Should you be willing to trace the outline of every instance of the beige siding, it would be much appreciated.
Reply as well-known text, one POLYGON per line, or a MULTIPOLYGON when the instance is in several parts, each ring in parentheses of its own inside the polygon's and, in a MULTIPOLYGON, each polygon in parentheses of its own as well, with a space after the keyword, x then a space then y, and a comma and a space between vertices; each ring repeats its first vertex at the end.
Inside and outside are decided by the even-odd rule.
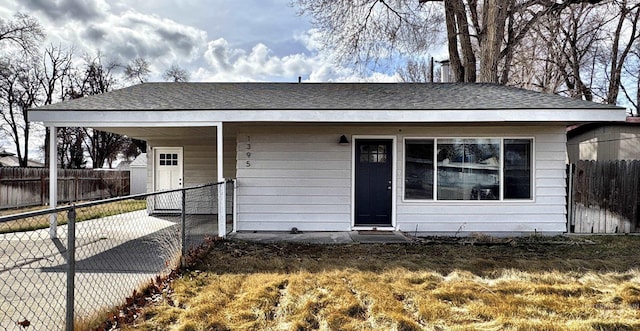
MULTIPOLYGON (((534 137, 535 150, 534 191, 535 199, 531 201, 503 201, 499 202, 481 201, 435 201, 419 202, 402 200, 402 170, 398 171, 398 183, 397 228, 403 231, 437 233, 467 233, 480 232, 512 234, 537 232, 552 233, 563 233, 566 227, 565 186, 566 173, 565 168, 565 139, 564 127, 537 126, 533 127, 469 127, 462 130, 454 128, 445 128, 430 130, 431 136, 441 137, 454 136, 534 137)), ((420 137, 412 132, 406 132, 404 137, 420 137)), ((402 169, 402 159, 397 168, 402 169)))
POLYGON ((304 231, 345 231, 350 229, 351 188, 350 190, 351 146, 339 146, 338 139, 342 133, 339 129, 309 127, 304 129, 293 127, 272 128, 272 127, 239 128, 237 149, 238 205, 238 230, 290 230, 293 226, 304 231))
MULTIPOLYGON (((183 171, 185 187, 202 184, 216 182, 217 180, 217 163, 216 159, 217 151, 217 145, 215 135, 216 130, 215 127, 209 127, 206 135, 195 135, 191 132, 193 128, 183 128, 177 133, 173 133, 173 137, 164 137, 152 136, 146 137, 142 136, 139 138, 147 141, 149 150, 148 156, 147 179, 147 187, 149 192, 153 192, 153 166, 154 162, 152 149, 158 147, 183 147, 184 166, 183 171)), ((225 142, 223 156, 224 154, 224 178, 235 178, 235 166, 236 146, 235 128, 230 125, 224 128, 224 138, 225 142)), ((195 133, 202 133, 200 130, 195 133)))
MULTIPOLYGON (((153 185, 154 157, 153 149, 161 147, 183 147, 183 169, 184 187, 217 182, 217 145, 215 136, 216 128, 211 127, 206 135, 193 136, 191 128, 183 128, 180 133, 170 137, 148 137, 147 141, 149 150, 147 172, 147 189, 150 193, 154 191, 153 185)), ((225 139, 224 152, 224 178, 235 178, 235 140, 235 129, 231 126, 223 130, 225 139)), ((196 198, 190 199, 191 203, 187 208, 195 213, 202 214, 217 213, 214 195, 218 193, 214 190, 204 191, 196 198)))
POLYGON ((563 233, 566 225, 565 190, 565 168, 566 148, 564 126, 550 126, 512 127, 508 126, 486 127, 481 126, 451 127, 434 126, 428 127, 342 126, 286 126, 274 127, 247 126, 238 128, 237 168, 238 186, 238 230, 274 230, 285 231, 295 227, 301 230, 345 231, 352 228, 352 135, 391 135, 396 137, 396 201, 395 228, 402 231, 439 232, 453 233, 457 232, 526 233, 538 232, 563 233), (500 202, 478 201, 438 201, 416 202, 403 200, 403 139, 417 137, 531 137, 535 139, 535 199, 528 201, 504 201, 500 202), (340 146, 337 142, 341 134, 348 135, 350 146, 340 146))
POLYGON ((596 161, 617 160, 635 160, 640 158, 640 126, 622 125, 607 125, 583 133, 571 138, 568 142, 568 151, 569 161, 573 163, 579 160, 592 160, 596 161))

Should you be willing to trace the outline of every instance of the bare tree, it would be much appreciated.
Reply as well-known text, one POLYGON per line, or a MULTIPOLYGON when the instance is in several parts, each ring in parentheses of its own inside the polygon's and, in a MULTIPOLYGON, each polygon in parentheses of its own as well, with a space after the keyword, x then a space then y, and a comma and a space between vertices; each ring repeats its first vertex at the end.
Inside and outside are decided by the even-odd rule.
POLYGON ((16 148, 18 160, 21 166, 26 166, 28 157, 28 144, 31 131, 31 126, 26 117, 26 109, 34 105, 37 98, 37 90, 34 85, 37 80, 37 73, 33 69, 34 65, 31 61, 31 57, 36 53, 40 42, 44 39, 44 32, 38 21, 31 16, 17 12, 11 20, 0 18, 0 45, 2 49, 0 53, 0 120, 0 127, 12 141, 16 148))
POLYGON ((126 79, 132 81, 136 81, 140 83, 146 82, 150 73, 149 64, 145 58, 138 57, 125 66, 124 73, 126 79))
POLYGON ((44 38, 45 34, 39 22, 34 18, 26 14, 18 12, 14 16, 12 20, 7 20, 0 17, 0 42, 6 42, 10 45, 14 46, 29 54, 35 54, 38 48, 39 44, 44 38))
POLYGON ((58 133, 58 142, 57 149, 58 163, 61 168, 70 169, 78 169, 85 168, 87 162, 84 155, 84 130, 81 128, 75 128, 59 128, 58 133))
POLYGON ((620 0, 622 1, 613 1, 613 5, 617 8, 618 15, 613 34, 613 41, 611 46, 611 53, 609 58, 608 85, 605 102, 609 104, 616 104, 622 83, 622 76, 624 64, 627 57, 640 37, 640 26, 638 26, 640 19, 640 3, 635 1, 620 0))
POLYGON ((423 6, 416 0, 344 0, 328 1, 306 0, 292 0, 300 9, 300 13, 312 16, 314 26, 321 32, 320 39, 323 48, 331 51, 337 61, 353 65, 361 71, 365 71, 384 66, 384 60, 392 60, 400 56, 406 56, 411 57, 412 54, 423 54, 432 46, 440 43, 442 39, 442 25, 444 18, 442 10, 437 6, 423 6))
POLYGON ((15 61, 4 59, 0 65, 0 115, 3 121, 0 125, 0 127, 10 138, 13 142, 17 152, 20 167, 25 167, 28 165, 29 141, 32 125, 27 118, 27 109, 35 106, 38 100, 40 78, 34 68, 35 66, 28 57, 18 58, 16 56, 15 61))
POLYGON ((640 43, 635 48, 635 49, 630 52, 630 58, 626 62, 624 67, 624 71, 633 83, 632 88, 627 88, 623 83, 621 86, 622 91, 627 101, 631 105, 630 114, 633 116, 640 116, 640 43))
POLYGON ((428 61, 417 61, 409 60, 405 67, 401 67, 397 71, 400 77, 401 81, 406 82, 435 82, 434 75, 433 58, 429 57, 428 61))
POLYGON ((117 61, 105 61, 104 56, 99 50, 95 56, 85 54, 83 57, 84 62, 79 67, 72 70, 69 76, 69 82, 64 92, 64 99, 74 99, 86 96, 104 93, 117 87, 119 83, 115 73, 121 66, 117 61))
MULTIPOLYGON (((91 95, 105 93, 115 88, 119 84, 116 75, 116 71, 120 66, 117 62, 109 61, 105 63, 102 55, 99 51, 95 57, 85 55, 83 64, 71 74, 70 84, 66 91, 66 98, 73 99, 91 95)), ((110 167, 123 144, 128 138, 122 136, 118 134, 96 130, 89 128, 82 128, 83 134, 77 134, 73 136, 77 138, 82 138, 82 142, 92 163, 92 168, 100 168, 107 163, 110 167)), ((75 148, 80 143, 74 142, 65 145, 75 148)), ((63 138, 58 135, 59 141, 63 138)), ((65 150, 66 155, 71 153, 65 150)))
POLYGON ((102 168, 106 164, 111 169, 114 161, 115 161, 119 153, 129 145, 130 139, 125 136, 114 133, 87 128, 84 128, 84 143, 85 147, 88 152, 91 159, 93 168, 102 168))
POLYGON ((600 69, 594 65, 602 49, 600 45, 610 39, 606 27, 612 19, 613 15, 607 5, 578 4, 547 16, 540 21, 523 40, 522 44, 517 47, 517 54, 514 58, 514 69, 512 73, 513 79, 510 83, 514 85, 550 93, 564 94, 570 97, 587 100, 594 101, 594 94, 598 89, 598 82, 594 80, 600 69))
POLYGON ((399 54, 406 57, 421 56, 437 39, 444 20, 448 44, 450 65, 455 81, 476 81, 500 83, 504 84, 508 82, 515 47, 527 36, 529 30, 544 16, 564 9, 571 5, 586 2, 595 3, 601 0, 485 0, 481 2, 474 0, 379 0, 335 1, 293 0, 301 9, 300 13, 311 15, 314 24, 322 33, 322 45, 338 52, 338 59, 347 63, 352 61, 366 68, 384 58, 399 54), (439 13, 444 12, 444 19, 439 13))
POLYGON ((177 64, 173 64, 164 72, 162 76, 165 81, 180 82, 188 82, 189 80, 189 76, 186 70, 182 68, 178 65, 177 64))
MULTIPOLYGON (((64 97, 64 80, 68 78, 72 68, 73 49, 64 49, 61 45, 57 46, 51 45, 44 50, 42 67, 38 69, 41 71, 41 86, 44 97, 43 105, 51 104, 57 100, 62 100, 64 97), (59 93, 59 98, 54 98, 55 93, 59 93)), ((49 133, 49 128, 45 127, 44 145, 45 165, 48 165, 50 160, 49 149, 50 140, 49 133)))

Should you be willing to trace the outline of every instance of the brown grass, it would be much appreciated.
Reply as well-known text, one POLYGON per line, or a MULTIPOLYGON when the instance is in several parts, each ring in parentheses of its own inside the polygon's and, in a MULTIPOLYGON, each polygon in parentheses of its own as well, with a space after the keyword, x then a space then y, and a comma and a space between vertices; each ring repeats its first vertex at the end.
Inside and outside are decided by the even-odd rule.
POLYGON ((135 325, 126 326, 124 330, 463 330, 640 330, 640 272, 636 269, 640 264, 640 236, 604 236, 584 238, 518 239, 507 245, 498 244, 422 243, 399 245, 357 245, 262 244, 228 241, 215 242, 208 254, 172 284, 172 294, 159 303, 145 308, 135 325))
MULTIPOLYGON (((146 208, 146 200, 137 200, 129 199, 90 207, 78 208, 76 212, 76 221, 78 222, 139 210, 146 208)), ((0 234, 4 233, 30 231, 49 227, 49 215, 42 215, 34 217, 26 218, 0 223, 0 234)), ((43 206, 38 207, 33 207, 17 210, 7 210, 0 212, 0 217, 10 215, 45 209, 49 207, 43 206)), ((67 212, 59 212, 57 215, 58 225, 62 225, 66 224, 68 220, 67 216, 67 212)))

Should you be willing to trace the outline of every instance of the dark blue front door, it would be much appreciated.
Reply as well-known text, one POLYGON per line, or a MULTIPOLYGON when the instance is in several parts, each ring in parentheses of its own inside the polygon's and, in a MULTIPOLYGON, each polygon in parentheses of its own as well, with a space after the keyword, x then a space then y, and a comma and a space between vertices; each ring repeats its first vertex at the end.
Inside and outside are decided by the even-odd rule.
POLYGON ((392 198, 392 165, 393 159, 392 140, 370 139, 356 139, 355 168, 355 226, 371 226, 375 227, 386 226, 391 226, 392 198))

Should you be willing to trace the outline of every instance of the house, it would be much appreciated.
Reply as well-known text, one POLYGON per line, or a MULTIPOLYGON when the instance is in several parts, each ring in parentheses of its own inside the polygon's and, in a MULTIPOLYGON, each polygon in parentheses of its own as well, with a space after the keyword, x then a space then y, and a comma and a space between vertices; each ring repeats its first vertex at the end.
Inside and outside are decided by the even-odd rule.
POLYGON ((567 149, 569 162, 574 163, 579 160, 602 161, 625 160, 640 160, 640 117, 627 117, 625 121, 619 122, 597 122, 574 126, 569 129, 567 133, 567 149))
MULTIPOLYGON (((19 167, 20 163, 18 158, 15 153, 9 152, 5 150, 0 150, 0 167, 19 167)), ((31 160, 27 160, 27 167, 44 167, 44 163, 36 161, 31 160)))
MULTIPOLYGON (((453 235, 479 232, 497 235, 508 235, 533 233, 558 234, 566 231, 566 126, 579 123, 620 121, 625 119, 625 109, 611 106, 491 84, 335 83, 146 83, 115 91, 37 108, 29 112, 29 120, 42 122, 50 128, 77 126, 116 132, 147 141, 149 166, 148 191, 236 178, 235 231, 287 231, 295 227, 302 231, 397 230, 421 233, 453 235)), ((215 211, 223 221, 225 204, 219 202, 215 211)), ((225 222, 218 222, 219 233, 225 234, 225 222)), ((225 186, 220 184, 219 196, 225 196, 225 186)))

